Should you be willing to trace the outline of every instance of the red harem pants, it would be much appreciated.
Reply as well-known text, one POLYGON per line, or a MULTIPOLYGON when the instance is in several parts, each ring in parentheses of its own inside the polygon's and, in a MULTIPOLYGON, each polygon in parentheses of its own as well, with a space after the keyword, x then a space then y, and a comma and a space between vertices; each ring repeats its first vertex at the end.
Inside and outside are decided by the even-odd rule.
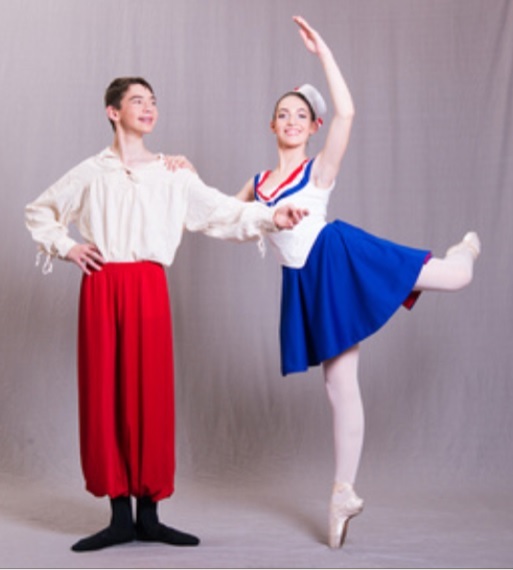
POLYGON ((174 429, 174 385, 171 316, 166 277, 163 267, 153 262, 105 263, 102 270, 83 277, 81 289, 79 312, 78 361, 81 462, 87 490, 96 496, 150 496, 155 502, 171 495, 174 488, 175 456, 174 429))

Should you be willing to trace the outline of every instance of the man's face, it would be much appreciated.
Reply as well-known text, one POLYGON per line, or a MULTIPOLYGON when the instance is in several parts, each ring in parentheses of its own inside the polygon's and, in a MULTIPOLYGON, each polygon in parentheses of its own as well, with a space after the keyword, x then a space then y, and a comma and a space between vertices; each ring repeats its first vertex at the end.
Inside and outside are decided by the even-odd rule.
POLYGON ((111 106, 107 108, 107 113, 110 119, 115 123, 117 131, 121 129, 127 133, 131 133, 142 135, 151 133, 156 123, 158 116, 158 111, 155 97, 151 91, 142 85, 138 84, 131 84, 121 100, 120 110, 111 106))

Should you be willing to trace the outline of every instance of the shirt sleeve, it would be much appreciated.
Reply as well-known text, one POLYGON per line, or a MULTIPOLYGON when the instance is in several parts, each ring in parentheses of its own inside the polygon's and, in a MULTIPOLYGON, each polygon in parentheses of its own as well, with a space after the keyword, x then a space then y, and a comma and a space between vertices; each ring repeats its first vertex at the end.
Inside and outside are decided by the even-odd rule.
POLYGON ((211 237, 236 241, 243 241, 262 238, 265 233, 274 232, 278 229, 273 221, 274 209, 255 202, 250 203, 241 201, 236 198, 224 194, 214 188, 207 186, 196 174, 192 174, 187 185, 187 206, 185 226, 189 231, 199 231, 211 237))
POLYGON ((73 222, 79 210, 84 187, 83 182, 70 171, 33 201, 25 207, 25 223, 40 251, 52 257, 58 256, 64 258, 70 250, 77 242, 69 236, 68 225, 73 222))

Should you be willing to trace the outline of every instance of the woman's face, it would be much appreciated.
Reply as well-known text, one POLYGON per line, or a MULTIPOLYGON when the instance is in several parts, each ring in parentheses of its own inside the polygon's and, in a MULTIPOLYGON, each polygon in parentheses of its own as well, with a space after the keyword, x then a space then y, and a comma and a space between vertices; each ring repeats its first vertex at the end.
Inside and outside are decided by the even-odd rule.
POLYGON ((279 144, 288 147, 294 147, 299 145, 306 144, 310 136, 317 131, 318 126, 311 116, 311 112, 308 106, 300 97, 293 95, 287 95, 278 102, 273 119, 271 123, 271 128, 276 135, 279 144))

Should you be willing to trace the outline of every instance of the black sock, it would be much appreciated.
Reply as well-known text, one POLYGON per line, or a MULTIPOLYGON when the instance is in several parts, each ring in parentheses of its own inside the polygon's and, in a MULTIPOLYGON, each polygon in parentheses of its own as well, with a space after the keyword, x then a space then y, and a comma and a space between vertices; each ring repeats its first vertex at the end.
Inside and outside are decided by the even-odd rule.
POLYGON ((159 522, 157 511, 157 503, 152 501, 150 497, 142 497, 137 499, 136 535, 138 540, 164 543, 179 546, 196 546, 200 542, 198 538, 190 534, 176 530, 159 522))
POLYGON ((111 506, 112 512, 110 525, 97 533, 83 539, 79 541, 71 547, 73 551, 80 552, 98 550, 111 546, 124 543, 129 542, 135 539, 135 532, 131 507, 130 497, 118 497, 111 500, 111 506))

